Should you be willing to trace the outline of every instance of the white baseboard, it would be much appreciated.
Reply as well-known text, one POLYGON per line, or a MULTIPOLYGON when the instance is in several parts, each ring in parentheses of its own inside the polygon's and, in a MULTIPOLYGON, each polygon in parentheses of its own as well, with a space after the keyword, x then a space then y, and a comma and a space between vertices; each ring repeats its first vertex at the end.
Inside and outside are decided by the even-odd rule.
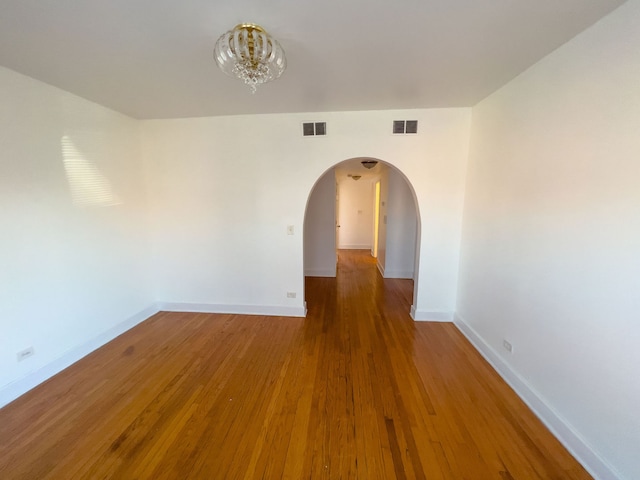
POLYGON ((428 311, 416 310, 414 305, 412 305, 410 313, 414 321, 421 321, 444 322, 453 322, 453 313, 445 311, 428 311))
POLYGON ((306 269, 305 272, 305 276, 314 277, 336 277, 336 269, 335 267, 332 269, 306 269))
POLYGON ((414 275, 414 271, 388 270, 385 270, 384 278, 397 279, 413 279, 414 275))
POLYGON ((57 359, 22 378, 0 388, 0 407, 1 407, 11 402, 38 385, 55 375, 100 347, 157 313, 159 310, 155 304, 132 316, 89 341, 70 350, 57 359))
POLYGON ((382 277, 384 278, 385 271, 384 268, 379 261, 376 261, 376 265, 382 277))
POLYGON ((337 248, 340 250, 371 250, 372 247, 371 244, 348 244, 346 245, 341 245, 337 248))
POLYGON ((302 317, 306 317, 306 306, 296 307, 281 306, 243 305, 217 304, 184 303, 168 302, 160 302, 158 305, 160 311, 181 312, 231 314, 254 315, 279 316, 302 317))
POLYGON ((538 392, 507 363, 499 355, 457 312, 454 316, 454 324, 465 336, 542 422, 596 480, 613 480, 621 478, 611 466, 596 453, 593 449, 567 421, 554 410, 538 392))

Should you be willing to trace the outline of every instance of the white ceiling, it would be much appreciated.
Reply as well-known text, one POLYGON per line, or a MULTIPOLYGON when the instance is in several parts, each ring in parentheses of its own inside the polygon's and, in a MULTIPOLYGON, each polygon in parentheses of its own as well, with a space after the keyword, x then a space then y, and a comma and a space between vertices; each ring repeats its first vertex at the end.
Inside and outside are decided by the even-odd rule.
POLYGON ((472 106, 625 1, 621 0, 399 0, 392 2, 377 0, 326 0, 320 3, 301 0, 0 0, 0 64, 137 118, 163 118, 242 114, 472 106), (251 95, 244 85, 218 71, 211 54, 217 37, 240 22, 258 23, 280 41, 287 55, 288 69, 278 81, 261 87, 256 95, 251 95))

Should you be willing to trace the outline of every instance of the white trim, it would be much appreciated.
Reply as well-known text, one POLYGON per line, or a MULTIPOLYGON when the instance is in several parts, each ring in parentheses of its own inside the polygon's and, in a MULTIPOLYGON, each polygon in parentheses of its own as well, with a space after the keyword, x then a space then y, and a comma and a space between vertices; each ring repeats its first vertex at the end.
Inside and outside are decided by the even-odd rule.
POLYGON ((306 317, 306 306, 295 307, 271 305, 241 305, 219 304, 182 303, 170 302, 162 302, 158 304, 160 311, 202 313, 225 314, 260 315, 271 316, 306 317))
POLYGON ((336 269, 335 267, 332 269, 306 269, 305 272, 305 276, 316 277, 336 277, 336 269))
POLYGON ((414 321, 420 321, 443 322, 453 322, 453 313, 446 311, 426 311, 416 310, 412 304, 411 311, 411 315, 414 321))
POLYGON ((349 244, 347 245, 340 245, 337 249, 344 250, 370 250, 373 248, 371 244, 349 244))
POLYGON ((382 277, 384 278, 385 271, 384 268, 378 260, 376 261, 376 265, 382 277))
POLYGON ((608 464, 568 422, 559 414, 552 407, 520 374, 507 363, 500 356, 457 312, 454 316, 454 323, 479 352, 543 423, 596 480, 612 480, 621 478, 612 466, 608 464))
POLYGON ((414 275, 413 271, 390 270, 386 269, 385 272, 384 278, 399 279, 413 279, 414 275))
POLYGON ((156 314, 159 310, 155 304, 132 316, 89 341, 70 350, 65 353, 60 357, 26 376, 8 384, 0 389, 0 407, 4 406, 50 378, 117 337, 152 316, 156 314))

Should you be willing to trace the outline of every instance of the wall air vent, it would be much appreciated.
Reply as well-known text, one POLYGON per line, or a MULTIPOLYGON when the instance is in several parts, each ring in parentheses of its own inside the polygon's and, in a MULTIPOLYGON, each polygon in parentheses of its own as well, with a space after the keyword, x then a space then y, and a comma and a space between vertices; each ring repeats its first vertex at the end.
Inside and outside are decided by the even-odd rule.
POLYGON ((326 135, 326 122, 317 122, 313 123, 303 123, 303 136, 317 136, 326 135))
POLYGON ((393 129, 392 133, 396 135, 411 134, 417 134, 418 126, 418 120, 397 120, 393 122, 393 129))

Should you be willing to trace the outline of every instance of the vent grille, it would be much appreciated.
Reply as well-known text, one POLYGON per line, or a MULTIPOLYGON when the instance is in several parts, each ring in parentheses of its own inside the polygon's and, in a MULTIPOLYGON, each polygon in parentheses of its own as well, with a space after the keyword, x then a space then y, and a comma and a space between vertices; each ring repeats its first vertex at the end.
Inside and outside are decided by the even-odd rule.
POLYGON ((303 123, 303 136, 322 136, 326 135, 326 122, 316 122, 314 123, 311 122, 307 123, 303 123))
POLYGON ((393 123, 393 128, 392 133, 396 135, 413 134, 417 134, 418 128, 418 120, 394 120, 393 123))

